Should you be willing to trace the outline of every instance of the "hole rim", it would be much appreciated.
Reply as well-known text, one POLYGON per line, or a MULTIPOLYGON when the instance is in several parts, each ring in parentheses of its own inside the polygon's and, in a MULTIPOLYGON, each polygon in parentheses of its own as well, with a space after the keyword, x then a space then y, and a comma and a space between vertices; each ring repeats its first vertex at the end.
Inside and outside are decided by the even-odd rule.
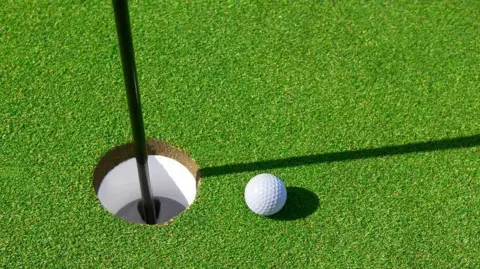
POLYGON ((169 226, 177 217, 181 215, 194 204, 198 195, 201 183, 200 176, 200 167, 187 153, 184 149, 170 145, 164 141, 149 139, 146 140, 147 155, 158 155, 170 158, 180 163, 191 173, 195 180, 196 184, 196 193, 195 198, 192 203, 179 214, 165 222, 153 225, 130 222, 110 213, 102 204, 98 196, 99 189, 106 175, 113 169, 125 161, 136 157, 134 143, 132 142, 117 146, 114 147, 107 151, 100 159, 94 171, 92 183, 94 188, 95 195, 97 202, 107 213, 123 221, 133 225, 162 226, 169 226))

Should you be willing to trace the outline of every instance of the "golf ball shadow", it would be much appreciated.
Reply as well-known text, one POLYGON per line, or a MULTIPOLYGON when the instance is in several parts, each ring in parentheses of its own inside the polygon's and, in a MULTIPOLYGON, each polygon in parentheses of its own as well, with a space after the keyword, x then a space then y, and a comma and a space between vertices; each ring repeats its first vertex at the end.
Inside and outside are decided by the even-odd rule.
POLYGON ((284 221, 300 219, 305 218, 310 215, 314 213, 319 207, 319 200, 318 196, 314 193, 304 188, 298 187, 287 187, 287 199, 285 204, 283 208, 277 213, 268 217, 269 218, 275 220, 280 220, 284 221))

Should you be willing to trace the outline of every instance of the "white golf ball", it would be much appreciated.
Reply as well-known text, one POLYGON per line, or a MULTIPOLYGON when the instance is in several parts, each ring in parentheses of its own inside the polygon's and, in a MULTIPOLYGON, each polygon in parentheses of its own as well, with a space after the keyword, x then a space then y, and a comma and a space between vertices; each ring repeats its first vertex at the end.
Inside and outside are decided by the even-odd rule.
POLYGON ((285 204, 287 197, 287 192, 284 183, 277 177, 271 174, 259 174, 251 179, 246 186, 244 194, 245 201, 248 207, 255 213, 264 216, 272 215, 280 211, 285 204))

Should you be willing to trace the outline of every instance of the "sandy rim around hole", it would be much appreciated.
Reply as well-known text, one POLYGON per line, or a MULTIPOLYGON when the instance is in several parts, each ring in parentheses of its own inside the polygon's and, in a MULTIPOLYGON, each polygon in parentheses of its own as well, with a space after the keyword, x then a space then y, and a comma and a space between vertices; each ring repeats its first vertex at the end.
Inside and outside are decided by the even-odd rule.
MULTIPOLYGON (((111 149, 101 158, 96 167, 93 174, 93 185, 97 202, 101 205, 103 209, 107 211, 103 206, 98 196, 98 192, 102 183, 102 182, 109 172, 123 162, 135 157, 134 143, 127 143, 127 144, 116 146, 111 149)), ((200 168, 188 155, 185 151, 179 148, 172 146, 165 142, 157 140, 148 139, 146 142, 147 152, 148 155, 158 155, 173 159, 183 165, 193 176, 196 182, 196 193, 198 194, 200 183, 200 168)), ((163 226, 168 225, 177 217, 187 210, 192 205, 189 205, 183 212, 166 222, 154 225, 152 226, 163 226)), ((131 223, 137 225, 140 223, 131 223)))

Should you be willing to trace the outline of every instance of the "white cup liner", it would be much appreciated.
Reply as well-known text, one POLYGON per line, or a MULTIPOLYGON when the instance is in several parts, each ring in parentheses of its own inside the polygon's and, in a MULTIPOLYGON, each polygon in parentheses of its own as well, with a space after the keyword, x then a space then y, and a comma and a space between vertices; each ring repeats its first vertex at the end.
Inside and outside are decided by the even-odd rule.
MULTIPOLYGON (((160 210, 160 214, 157 221, 158 224, 167 222, 180 214, 192 204, 196 196, 197 188, 197 183, 195 178, 189 170, 179 162, 171 158, 159 155, 149 155, 148 160, 151 189, 154 197, 160 200, 161 205, 160 210)), ((98 190, 97 195, 100 202, 107 211, 129 222, 145 224, 138 211, 137 204, 141 199, 141 195, 137 165, 134 157, 122 162, 109 171, 103 179, 98 190)))

